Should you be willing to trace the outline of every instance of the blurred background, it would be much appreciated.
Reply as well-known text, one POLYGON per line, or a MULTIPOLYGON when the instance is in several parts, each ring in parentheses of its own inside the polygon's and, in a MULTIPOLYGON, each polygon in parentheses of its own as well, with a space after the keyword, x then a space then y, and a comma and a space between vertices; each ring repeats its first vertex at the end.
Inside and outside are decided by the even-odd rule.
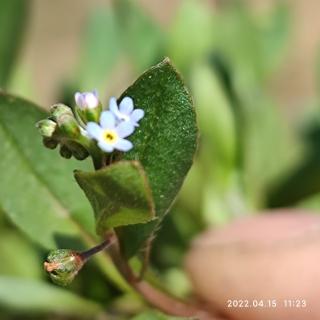
MULTIPOLYGON (((168 56, 181 73, 194 98, 200 131, 200 145, 195 161, 172 212, 167 216, 155 242, 152 254, 152 268, 166 288, 177 296, 186 297, 192 295, 192 289, 183 269, 183 258, 194 236, 209 227, 221 226, 240 216, 256 214, 260 209, 291 206, 320 209, 320 65, 319 54, 320 42, 319 1, 235 0, 136 0, 68 0, 0 0, 0 87, 5 91, 33 102, 45 110, 58 101, 73 105, 73 92, 97 89, 104 103, 111 96, 118 96, 146 69, 168 56)), ((41 140, 33 126, 42 114, 26 109, 23 113, 13 110, 1 111, 0 126, 5 134, 0 135, 1 149, 0 168, 2 173, 0 188, 0 319, 113 319, 152 319, 151 314, 136 316, 146 311, 146 307, 137 296, 111 279, 112 271, 106 261, 92 261, 82 271, 69 289, 56 288, 48 279, 41 267, 47 251, 55 245, 48 240, 48 226, 59 228, 55 210, 58 205, 89 234, 94 234, 93 218, 86 200, 73 181, 72 169, 85 168, 90 164, 60 159, 56 151, 43 150, 41 140), (44 185, 47 189, 44 193, 45 206, 35 205, 38 188, 44 185), (48 207, 53 216, 45 220, 40 214, 48 207), (9 151, 16 155, 9 161, 5 153, 9 151), (17 179, 22 185, 15 186, 17 179)), ((64 246, 73 248, 73 244, 66 239, 64 246)), ((75 234, 81 238, 79 230, 75 234)))

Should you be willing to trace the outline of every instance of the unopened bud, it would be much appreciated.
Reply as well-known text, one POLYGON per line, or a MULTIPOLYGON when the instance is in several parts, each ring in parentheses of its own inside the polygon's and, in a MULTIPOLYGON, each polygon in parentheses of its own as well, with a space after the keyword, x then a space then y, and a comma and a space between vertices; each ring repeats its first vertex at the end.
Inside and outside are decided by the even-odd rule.
POLYGON ((93 92, 86 92, 82 93, 78 92, 75 94, 75 98, 76 106, 75 108, 77 113, 83 122, 86 123, 91 121, 94 122, 98 122, 102 111, 102 106, 100 101, 99 100, 98 95, 96 91, 91 91, 93 92))
POLYGON ((62 144, 61 143, 60 150, 60 155, 63 157, 67 159, 70 159, 72 157, 72 153, 71 151, 66 145, 62 144))
POLYGON ((80 128, 75 118, 72 109, 67 106, 63 104, 56 104, 52 106, 50 110, 52 119, 56 122, 59 128, 59 132, 69 138, 75 138, 79 137, 80 133, 80 128))
POLYGON ((73 156, 78 160, 82 160, 86 159, 89 155, 88 151, 81 145, 79 143, 73 142, 69 142, 68 145, 68 147, 72 153, 73 156))
POLYGON ((60 104, 53 104, 55 105, 51 106, 50 111, 52 118, 56 121, 63 115, 69 114, 67 115, 73 116, 73 113, 71 108, 63 104, 59 103, 60 104))
POLYGON ((57 123, 49 119, 45 119, 38 122, 37 122, 36 126, 38 129, 41 135, 44 137, 51 138, 54 133, 57 127, 57 123))
POLYGON ((55 283, 62 286, 66 286, 70 284, 84 264, 84 262, 81 256, 78 252, 68 249, 59 249, 51 252, 48 257, 46 262, 44 262, 44 266, 45 270, 49 273, 52 280, 55 283))
POLYGON ((73 115, 71 116, 67 114, 60 116, 57 120, 58 125, 61 133, 70 138, 76 138, 80 136, 81 132, 80 133, 80 128, 76 120, 73 115))
POLYGON ((59 142, 55 139, 44 137, 43 140, 43 145, 48 148, 51 149, 55 149, 57 146, 59 142))

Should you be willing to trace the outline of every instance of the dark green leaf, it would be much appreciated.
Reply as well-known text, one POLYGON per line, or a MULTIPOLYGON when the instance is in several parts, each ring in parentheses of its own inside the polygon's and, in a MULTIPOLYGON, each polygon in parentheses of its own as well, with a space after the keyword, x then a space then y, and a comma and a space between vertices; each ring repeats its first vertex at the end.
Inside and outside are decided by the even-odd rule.
POLYGON ((98 233, 104 235, 106 230, 115 227, 148 222, 154 218, 154 207, 151 192, 143 169, 137 161, 120 161, 105 168, 94 172, 75 172, 75 178, 89 199, 94 210, 98 233))
POLYGON ((76 173, 77 180, 91 202, 95 212, 98 231, 101 235, 110 227, 128 225, 117 229, 124 253, 128 256, 135 254, 155 229, 169 209, 175 198, 192 163, 197 143, 197 134, 196 117, 191 98, 180 76, 166 58, 164 61, 145 72, 121 97, 130 96, 134 101, 135 105, 145 111, 145 116, 131 139, 134 145, 133 150, 123 155, 123 160, 132 160, 140 162, 147 176, 151 190, 157 220, 151 221, 150 208, 153 208, 148 189, 140 169, 140 175, 128 163, 113 165, 109 168, 90 174, 76 173), (132 174, 136 176, 128 179, 132 174), (137 209, 141 209, 139 215, 137 209), (147 221, 151 222, 141 224, 147 221))
POLYGON ((26 25, 25 26, 26 21, 29 1, 25 0, 2 0, 0 3, 0 87, 5 87, 9 79, 11 71, 13 67, 21 42, 22 38, 26 25))
POLYGON ((51 313, 71 315, 77 315, 77 317, 84 317, 95 316, 102 314, 103 310, 100 306, 93 302, 80 297, 65 290, 39 281, 10 277, 0 276, 0 309, 25 314, 25 312, 40 313, 51 313))
POLYGON ((129 226, 119 231, 125 252, 129 255, 134 254, 157 226, 163 217, 168 211, 180 189, 186 175, 192 164, 197 144, 197 134, 196 117, 191 98, 181 78, 168 59, 148 70, 130 87, 125 91, 120 99, 127 95, 133 98, 135 105, 145 111, 145 117, 140 121, 140 126, 132 137, 134 148, 124 155, 124 159, 140 161, 148 177, 155 205, 156 215, 160 220, 143 225, 129 226))

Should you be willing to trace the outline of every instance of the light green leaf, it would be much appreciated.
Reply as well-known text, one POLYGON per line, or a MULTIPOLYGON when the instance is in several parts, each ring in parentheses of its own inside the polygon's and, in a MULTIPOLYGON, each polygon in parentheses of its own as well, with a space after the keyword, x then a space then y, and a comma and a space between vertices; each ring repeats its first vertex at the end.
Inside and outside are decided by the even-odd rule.
POLYGON ((149 310, 151 311, 147 311, 139 315, 132 318, 131 320, 173 320, 190 319, 192 318, 179 317, 175 317, 166 315, 157 311, 153 311, 149 310))
POLYGON ((42 262, 36 250, 26 238, 20 235, 13 231, 2 229, 0 236, 0 255, 1 259, 0 268, 0 274, 3 275, 17 276, 21 277, 37 279, 41 278, 43 275, 42 262))
POLYGON ((25 314, 26 312, 31 313, 52 313, 66 315, 75 315, 78 317, 83 317, 96 316, 102 313, 102 308, 95 303, 75 295, 63 289, 34 280, 29 280, 11 277, 0 276, 0 309, 6 311, 25 314))
POLYGON ((80 87, 84 90, 88 90, 88 88, 97 88, 97 84, 101 84, 99 89, 104 89, 105 83, 113 69, 119 56, 120 43, 118 34, 120 29, 117 22, 115 14, 110 6, 106 7, 102 6, 94 10, 89 17, 83 40, 82 51, 79 68, 79 72, 75 80, 80 82, 80 87))
POLYGON ((85 198, 78 189, 72 178, 72 171, 75 166, 87 167, 75 161, 68 162, 61 159, 56 150, 48 150, 42 146, 41 139, 35 127, 36 122, 45 117, 45 113, 29 102, 0 92, 0 140, 2 148, 2 157, 0 163, 1 178, 0 183, 0 205, 14 223, 20 227, 30 237, 44 247, 51 248, 55 247, 56 241, 67 236, 75 237, 80 235, 78 223, 83 225, 85 229, 89 231, 93 230, 92 218, 87 213, 89 208, 85 198))
POLYGON ((76 171, 74 176, 90 201, 95 213, 95 217, 97 226, 97 232, 103 236, 106 230, 115 227, 148 222, 154 218, 154 206, 150 188, 143 169, 139 163, 135 161, 121 161, 95 172, 84 172, 76 171))
POLYGON ((232 110, 232 108, 219 79, 211 68, 205 64, 198 64, 193 70, 191 76, 192 90, 195 98, 195 102, 197 107, 200 130, 202 134, 202 139, 206 139, 210 145, 210 151, 215 162, 215 166, 223 167, 227 171, 232 170, 235 165, 237 142, 234 116, 232 110))
MULTIPOLYGON (((89 163, 62 159, 56 150, 49 150, 42 146, 41 139, 34 123, 46 117, 45 113, 28 101, 0 92, 0 133, 1 153, 0 170, 1 174, 0 185, 0 206, 12 221, 32 239, 42 246, 51 249, 60 246, 69 246, 75 249, 81 249, 78 242, 72 242, 80 239, 92 245, 94 229, 94 218, 90 213, 90 205, 73 178, 72 171, 76 168, 88 171, 89 163)), ((97 260, 108 278, 121 288, 127 288, 115 268, 110 262, 108 256, 102 255, 97 260)))
POLYGON ((191 64, 203 58, 210 50, 214 42, 213 39, 213 17, 211 8, 208 8, 203 1, 187 0, 182 2, 177 15, 173 20, 173 24, 169 29, 167 44, 167 52, 175 64, 180 68, 188 70, 191 64))
POLYGON ((163 34, 161 29, 149 15, 144 12, 142 6, 139 6, 135 0, 120 0, 114 2, 115 8, 117 13, 118 23, 122 28, 119 28, 121 32, 119 37, 121 38, 123 51, 127 54, 128 59, 133 61, 133 65, 139 72, 153 64, 161 57, 161 53, 163 50, 163 34))
POLYGON ((2 0, 0 3, 0 87, 5 87, 7 83, 10 78, 10 74, 13 68, 17 55, 18 51, 20 47, 22 38, 26 25, 26 21, 28 10, 28 6, 29 2, 26 0, 2 0))

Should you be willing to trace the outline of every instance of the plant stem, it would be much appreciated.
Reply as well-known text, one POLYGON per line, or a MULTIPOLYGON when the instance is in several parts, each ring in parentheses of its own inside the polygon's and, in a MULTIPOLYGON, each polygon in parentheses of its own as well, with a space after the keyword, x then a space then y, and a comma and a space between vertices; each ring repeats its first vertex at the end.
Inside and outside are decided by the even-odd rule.
POLYGON ((114 240, 114 238, 109 238, 111 239, 107 239, 100 244, 86 251, 81 252, 79 255, 83 262, 85 262, 89 259, 95 254, 103 250, 104 250, 110 246, 114 240))
POLYGON ((97 170, 101 169, 104 165, 103 160, 103 156, 102 154, 95 144, 90 140, 82 135, 75 141, 77 142, 83 146, 89 153, 91 156, 93 163, 94 169, 97 170))
POLYGON ((116 234, 112 233, 109 233, 104 241, 100 244, 90 249, 79 254, 83 262, 85 262, 97 253, 102 251, 108 248, 112 259, 118 270, 127 281, 130 286, 143 296, 144 299, 151 305, 165 313, 175 316, 186 317, 190 317, 201 320, 221 320, 223 319, 212 315, 197 305, 185 302, 170 295, 152 286, 135 275, 127 261, 121 256, 118 240, 116 234))
POLYGON ((153 287, 148 283, 136 277, 127 261, 122 257, 119 246, 118 239, 114 233, 114 241, 111 242, 109 249, 110 254, 113 261, 122 275, 135 290, 142 295, 147 302, 151 305, 165 313, 175 316, 187 317, 191 317, 202 320, 215 320, 222 319, 214 316, 196 305, 182 301, 163 292, 158 289, 153 287))

